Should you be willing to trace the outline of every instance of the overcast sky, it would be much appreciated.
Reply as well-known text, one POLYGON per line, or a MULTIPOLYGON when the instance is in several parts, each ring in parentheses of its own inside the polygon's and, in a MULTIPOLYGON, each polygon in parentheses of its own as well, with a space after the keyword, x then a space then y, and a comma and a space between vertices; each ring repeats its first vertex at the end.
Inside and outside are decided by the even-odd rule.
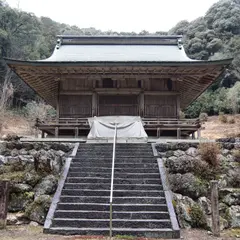
POLYGON ((142 30, 146 30, 150 32, 163 31, 167 31, 171 28, 178 22, 185 19, 190 21, 204 15, 212 4, 219 0, 66 0, 68 1, 60 0, 7 0, 10 6, 19 8, 25 11, 34 13, 38 16, 46 16, 58 22, 65 23, 72 25, 76 25, 81 28, 90 27, 94 27, 104 31, 108 30, 121 31, 133 31, 138 32, 142 30))

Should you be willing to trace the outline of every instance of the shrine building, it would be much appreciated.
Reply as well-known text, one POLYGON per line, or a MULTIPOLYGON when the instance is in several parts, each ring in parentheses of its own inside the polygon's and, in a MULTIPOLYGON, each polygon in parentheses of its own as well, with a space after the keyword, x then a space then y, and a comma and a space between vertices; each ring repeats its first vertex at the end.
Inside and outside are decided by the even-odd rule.
POLYGON ((200 123, 198 119, 180 119, 180 110, 183 110, 202 94, 209 86, 219 78, 227 66, 231 63, 232 59, 209 61, 192 60, 185 53, 180 36, 65 36, 59 35, 53 54, 45 60, 25 61, 10 59, 5 59, 8 66, 43 99, 57 110, 57 118, 47 122, 38 122, 37 126, 44 132, 54 136, 67 135, 75 135, 76 137, 89 131, 88 118, 96 116, 140 116, 144 124, 144 128, 149 135, 186 137, 200 129, 200 123))

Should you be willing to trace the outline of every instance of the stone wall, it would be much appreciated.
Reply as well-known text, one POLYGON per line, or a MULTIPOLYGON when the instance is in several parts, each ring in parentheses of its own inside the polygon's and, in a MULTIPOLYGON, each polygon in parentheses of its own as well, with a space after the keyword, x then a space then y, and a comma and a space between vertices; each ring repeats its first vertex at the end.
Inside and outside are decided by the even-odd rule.
POLYGON ((33 143, 16 141, 0 142, 0 180, 10 180, 10 194, 8 212, 9 210, 8 219, 8 224, 20 224, 32 221, 42 224, 44 223, 49 207, 51 203, 52 197, 56 190, 60 174, 66 158, 73 148, 74 144, 46 143, 38 143, 40 142, 33 143))
MULTIPOLYGON (((163 160, 168 173, 168 178, 173 194, 173 202, 179 222, 180 228, 185 228, 198 227, 207 229, 211 229, 211 212, 210 191, 209 185, 211 180, 218 180, 219 184, 220 201, 221 229, 224 229, 234 227, 240 227, 240 143, 239 139, 234 139, 220 139, 215 143, 208 143, 211 145, 218 145, 220 150, 216 158, 218 163, 216 166, 211 164, 211 162, 207 162, 201 154, 200 148, 203 143, 185 143, 163 144, 157 144, 155 147, 159 155, 163 160)), ((211 150, 209 150, 209 156, 212 156, 211 150)))

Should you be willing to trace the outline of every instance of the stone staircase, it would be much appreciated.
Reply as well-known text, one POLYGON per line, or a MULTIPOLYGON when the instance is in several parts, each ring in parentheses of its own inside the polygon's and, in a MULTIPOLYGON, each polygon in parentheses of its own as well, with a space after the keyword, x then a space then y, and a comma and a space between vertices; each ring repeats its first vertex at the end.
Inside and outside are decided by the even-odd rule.
MULTIPOLYGON (((114 179, 113 206, 113 235, 129 235, 151 237, 178 238, 180 234, 179 231, 173 228, 165 195, 161 182, 157 160, 153 155, 151 144, 122 144, 118 143, 116 147, 115 174, 114 179)), ((76 157, 72 161, 53 219, 50 228, 43 230, 48 233, 76 235, 109 235, 109 212, 110 190, 112 159, 112 144, 80 144, 76 157)))

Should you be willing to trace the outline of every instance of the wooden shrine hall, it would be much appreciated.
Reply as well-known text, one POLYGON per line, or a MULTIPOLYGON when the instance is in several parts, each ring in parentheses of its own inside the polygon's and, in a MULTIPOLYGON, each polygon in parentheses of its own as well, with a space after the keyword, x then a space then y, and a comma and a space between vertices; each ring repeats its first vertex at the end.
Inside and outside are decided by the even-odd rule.
POLYGON ((195 132, 201 127, 199 119, 180 119, 179 113, 190 104, 212 84, 223 72, 232 60, 228 59, 215 61, 204 61, 192 60, 186 55, 181 40, 181 36, 58 36, 57 44, 53 53, 49 58, 44 60, 28 61, 5 59, 8 66, 41 97, 57 110, 57 117, 47 122, 37 122, 37 128, 51 135, 73 135, 77 136, 88 133, 89 126, 87 118, 95 116, 140 116, 144 124, 144 128, 149 135, 186 137, 195 132))

